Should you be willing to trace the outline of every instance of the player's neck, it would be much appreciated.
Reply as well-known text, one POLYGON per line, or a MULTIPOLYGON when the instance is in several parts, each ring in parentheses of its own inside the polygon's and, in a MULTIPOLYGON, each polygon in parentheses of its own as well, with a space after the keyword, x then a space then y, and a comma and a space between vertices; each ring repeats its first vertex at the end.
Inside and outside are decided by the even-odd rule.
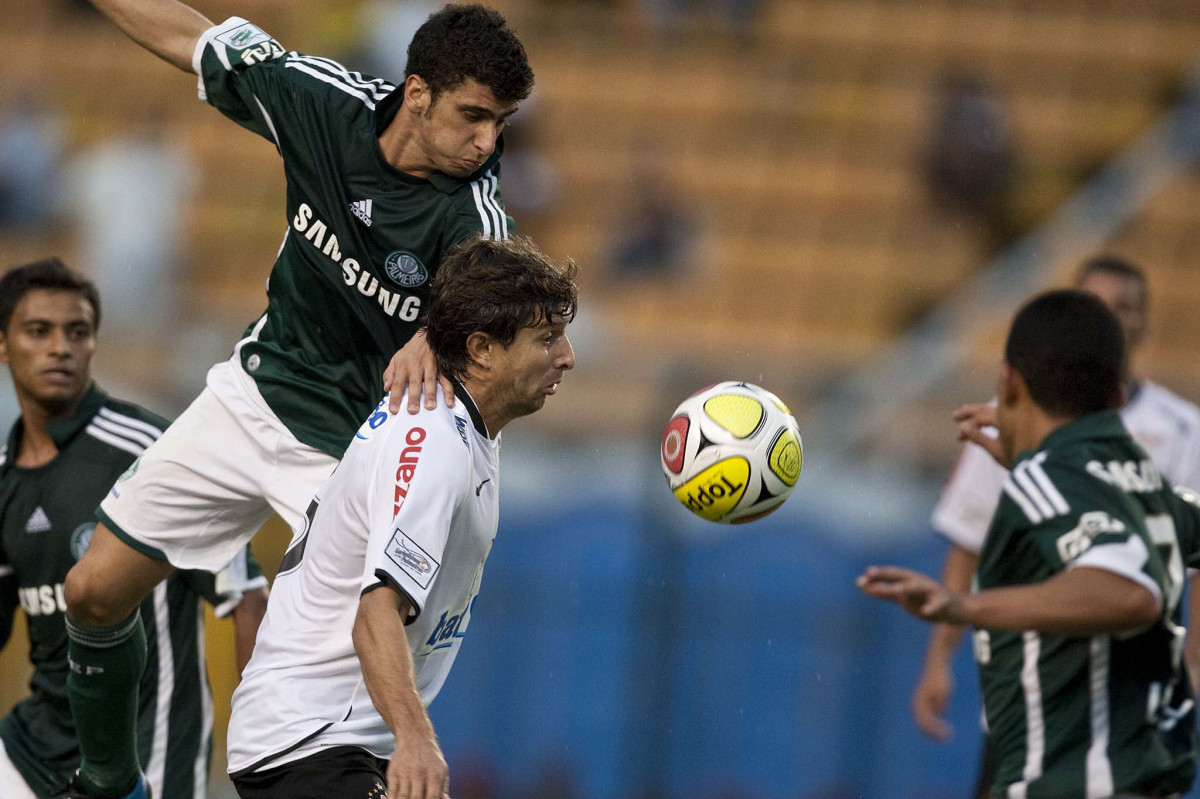
POLYGON ((1040 447, 1047 437, 1060 428, 1074 421, 1074 419, 1049 413, 1033 404, 1017 423, 1013 442, 1014 446, 1013 457, 1022 452, 1035 450, 1040 447))
POLYGON ((496 395, 494 387, 480 381, 467 377, 461 381, 463 386, 474 402, 488 433, 489 438, 494 440, 501 430, 513 417, 506 417, 503 411, 503 404, 496 395))
POLYGON ((400 171, 417 178, 429 178, 436 170, 429 163, 429 159, 422 146, 415 124, 410 115, 402 107, 392 121, 379 137, 378 142, 381 152, 389 165, 400 171))
POLYGON ((58 418, 64 418, 64 414, 55 414, 38 403, 30 400, 18 399, 21 410, 22 432, 14 462, 19 468, 36 468, 44 465, 54 459, 58 453, 57 445, 48 431, 48 424, 58 418))

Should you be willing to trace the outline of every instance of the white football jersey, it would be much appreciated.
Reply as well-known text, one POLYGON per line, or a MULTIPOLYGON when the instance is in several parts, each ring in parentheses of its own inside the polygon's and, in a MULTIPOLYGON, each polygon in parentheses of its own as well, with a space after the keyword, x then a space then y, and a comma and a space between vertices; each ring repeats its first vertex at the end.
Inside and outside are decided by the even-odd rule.
MULTIPOLYGON (((1200 408, 1159 385, 1145 380, 1121 412, 1123 421, 1133 438, 1145 449, 1161 472, 1177 486, 1200 487, 1200 408)), ((932 527, 955 544, 973 553, 979 554, 1008 473, 981 447, 975 444, 966 444, 933 512, 932 527)))
POLYGON ((228 742, 229 772, 234 774, 274 767, 332 746, 354 745, 384 759, 391 757, 395 740, 369 697, 351 638, 360 596, 370 590, 400 590, 414 607, 405 627, 421 701, 428 706, 440 690, 459 650, 497 528, 499 436, 491 440, 476 407, 464 389, 457 387, 459 400, 451 410, 440 400, 435 410, 389 415, 385 398, 358 431, 339 466, 319 490, 308 511, 308 522, 290 544, 273 587, 251 660, 234 695, 228 742))

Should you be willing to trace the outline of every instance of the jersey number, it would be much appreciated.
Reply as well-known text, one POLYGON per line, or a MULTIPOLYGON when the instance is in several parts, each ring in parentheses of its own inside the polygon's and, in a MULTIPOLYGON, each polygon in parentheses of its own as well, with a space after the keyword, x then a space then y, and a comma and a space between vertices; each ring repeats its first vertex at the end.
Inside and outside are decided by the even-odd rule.
POLYGON ((299 535, 289 546, 282 559, 277 577, 281 576, 296 569, 300 564, 304 554, 309 533, 317 510, 319 506, 319 500, 315 497, 310 503, 306 511, 303 527, 299 535))
POLYGON ((1164 568, 1164 623, 1171 636, 1171 669, 1175 677, 1166 683, 1156 682, 1150 684, 1147 699, 1147 721, 1156 724, 1163 730, 1169 730, 1191 711, 1194 701, 1184 693, 1177 691, 1180 678, 1183 674, 1182 662, 1186 629, 1173 621, 1184 589, 1185 577, 1183 563, 1173 518, 1165 513, 1146 516, 1146 527, 1152 543, 1159 554, 1164 568))

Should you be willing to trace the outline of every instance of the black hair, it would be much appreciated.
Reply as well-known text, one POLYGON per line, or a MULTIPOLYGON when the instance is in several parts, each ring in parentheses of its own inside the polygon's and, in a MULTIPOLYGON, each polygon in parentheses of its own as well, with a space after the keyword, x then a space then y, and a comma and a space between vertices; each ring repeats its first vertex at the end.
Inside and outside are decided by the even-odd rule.
POLYGON ((10 269, 0 279, 0 332, 7 334, 10 321, 19 302, 29 291, 37 289, 71 292, 78 294, 92 306, 94 312, 93 329, 99 329, 101 314, 99 293, 94 284, 67 266, 58 257, 49 257, 10 269))
POLYGON ((1114 255, 1102 254, 1090 258, 1084 261, 1077 274, 1075 285, 1079 286, 1090 276, 1094 274, 1106 274, 1131 280, 1138 285, 1140 291, 1139 300, 1139 308, 1144 311, 1148 305, 1149 293, 1148 280, 1143 269, 1127 259, 1114 255))
POLYGON ((467 338, 476 331, 490 335, 506 347, 512 343, 521 328, 537 326, 546 320, 571 322, 577 309, 577 267, 570 259, 558 264, 544 254, 527 238, 516 237, 500 241, 478 238, 461 245, 444 259, 431 286, 428 316, 427 341, 436 358, 441 373, 460 380, 472 362, 466 346, 467 338))
POLYGON ((1082 291, 1067 289, 1047 292, 1033 298, 1020 309, 1014 318, 1005 347, 1005 362, 1023 377, 1034 402, 1044 410, 1055 415, 1073 418, 1120 406, 1126 351, 1126 343, 1121 325, 1114 313, 1098 297, 1082 291))
POLYGON ((532 91, 534 76, 523 45, 499 12, 479 4, 461 5, 449 5, 431 15, 417 31, 408 48, 406 76, 417 75, 428 85, 434 102, 445 91, 456 89, 468 79, 472 79, 491 90, 498 103, 507 104, 525 99, 532 91))

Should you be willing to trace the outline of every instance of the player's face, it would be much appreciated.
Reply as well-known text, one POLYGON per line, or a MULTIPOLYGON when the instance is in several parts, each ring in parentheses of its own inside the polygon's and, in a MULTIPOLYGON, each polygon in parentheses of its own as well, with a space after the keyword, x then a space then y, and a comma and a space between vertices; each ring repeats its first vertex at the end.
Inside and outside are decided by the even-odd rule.
POLYGON ((444 92, 430 105, 423 118, 421 133, 425 152, 431 167, 445 174, 462 178, 476 172, 493 153, 497 141, 509 118, 518 109, 518 103, 502 105, 497 101, 489 88, 471 79, 454 89, 444 92))
POLYGON ((6 331, 0 338, 0 360, 9 365, 18 396, 21 400, 34 402, 52 415, 60 415, 70 411, 86 391, 90 381, 90 366, 96 344, 94 309, 82 295, 69 291, 34 289, 27 292, 17 304, 6 331))
POLYGON ((565 330, 566 322, 559 318, 520 329, 512 343, 502 350, 504 362, 500 367, 501 373, 507 376, 504 403, 515 417, 532 413, 542 408, 548 396, 555 394, 565 372, 575 366, 575 356, 565 330))
POLYGON ((1102 272, 1093 272, 1086 277, 1077 285, 1080 290, 1091 293, 1099 297, 1119 319, 1126 337, 1127 345, 1131 350, 1139 345, 1145 333, 1147 323, 1146 300, 1140 282, 1121 275, 1102 272))

